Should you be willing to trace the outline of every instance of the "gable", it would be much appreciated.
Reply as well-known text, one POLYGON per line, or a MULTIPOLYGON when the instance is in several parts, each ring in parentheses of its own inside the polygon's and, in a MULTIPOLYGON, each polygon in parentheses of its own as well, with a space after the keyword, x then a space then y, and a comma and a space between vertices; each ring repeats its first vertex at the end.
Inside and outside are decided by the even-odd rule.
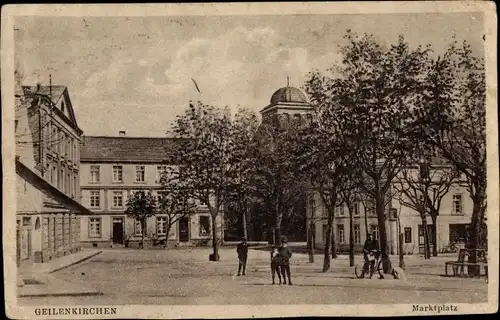
POLYGON ((75 116, 68 90, 66 86, 58 85, 54 85, 50 86, 23 86, 24 94, 39 94, 48 98, 49 98, 56 107, 67 119, 71 124, 77 131, 81 131, 78 127, 75 116))
POLYGON ((64 114, 74 125, 76 127, 78 127, 74 113, 74 112, 67 88, 66 88, 60 98, 57 106, 64 114))

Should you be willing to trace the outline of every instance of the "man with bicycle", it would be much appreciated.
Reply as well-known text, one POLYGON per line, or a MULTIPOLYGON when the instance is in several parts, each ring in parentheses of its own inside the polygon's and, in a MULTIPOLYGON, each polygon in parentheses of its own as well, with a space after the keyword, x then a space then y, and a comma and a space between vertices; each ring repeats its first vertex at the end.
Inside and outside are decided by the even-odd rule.
POLYGON ((368 234, 368 239, 365 241, 363 249, 364 260, 364 264, 361 276, 362 279, 364 277, 365 273, 368 269, 369 267, 370 273, 370 278, 372 278, 374 272, 375 266, 375 260, 370 261, 369 256, 372 251, 377 251, 378 249, 378 244, 374 237, 372 233, 368 234))

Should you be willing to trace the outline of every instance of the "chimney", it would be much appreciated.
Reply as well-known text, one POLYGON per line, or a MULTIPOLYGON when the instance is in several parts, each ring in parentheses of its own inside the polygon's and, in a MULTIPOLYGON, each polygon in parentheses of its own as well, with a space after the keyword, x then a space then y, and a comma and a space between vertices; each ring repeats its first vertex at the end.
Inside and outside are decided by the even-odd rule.
POLYGON ((119 131, 119 136, 122 137, 126 135, 126 131, 119 131))

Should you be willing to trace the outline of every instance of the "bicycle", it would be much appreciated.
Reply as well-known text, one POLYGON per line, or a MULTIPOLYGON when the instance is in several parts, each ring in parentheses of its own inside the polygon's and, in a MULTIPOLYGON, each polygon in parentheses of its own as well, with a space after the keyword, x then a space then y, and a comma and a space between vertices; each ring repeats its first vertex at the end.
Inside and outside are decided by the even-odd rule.
POLYGON ((369 268, 366 268, 364 261, 363 263, 363 267, 360 267, 357 263, 355 266, 355 274, 358 279, 365 278, 363 277, 367 274, 371 275, 370 268, 374 268, 373 273, 378 272, 379 276, 379 279, 383 279, 382 253, 381 251, 377 250, 373 250, 369 252, 368 257, 369 262, 367 266, 369 268), (363 274, 363 268, 364 270, 364 275, 363 274))

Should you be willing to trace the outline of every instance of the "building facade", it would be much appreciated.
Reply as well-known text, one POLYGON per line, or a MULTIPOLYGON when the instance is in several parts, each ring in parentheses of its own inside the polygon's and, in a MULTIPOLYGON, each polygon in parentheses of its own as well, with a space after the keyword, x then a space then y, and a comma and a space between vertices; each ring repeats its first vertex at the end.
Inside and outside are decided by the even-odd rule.
MULTIPOLYGON (((437 248, 440 252, 451 243, 464 244, 466 236, 466 229, 471 220, 472 210, 472 202, 463 183, 455 183, 442 199, 439 215, 436 221, 436 238, 437 248)), ((418 212, 408 207, 403 206, 399 200, 400 196, 394 193, 393 187, 392 196, 386 208, 386 228, 390 252, 394 254, 398 253, 399 232, 403 234, 403 249, 406 254, 416 254, 423 253, 424 247, 424 237, 422 221, 418 212)), ((270 104, 261 110, 263 124, 272 123, 287 124, 291 122, 300 123, 306 123, 312 120, 313 110, 306 97, 299 89, 288 86, 277 90, 271 98, 270 104)), ((378 221, 375 210, 375 204, 367 198, 361 195, 359 201, 353 205, 353 234, 355 251, 361 252, 368 233, 373 233, 375 238, 379 240, 379 232, 378 221)), ((309 190, 306 214, 307 225, 312 225, 313 242, 316 248, 323 248, 327 229, 327 213, 318 193, 313 190, 309 190)), ((333 225, 336 247, 339 252, 349 252, 350 223, 349 213, 346 204, 336 208, 333 225)), ((427 214, 427 227, 429 231, 429 238, 432 242, 431 231, 432 219, 427 214)))
POLYGON ((82 130, 78 127, 67 88, 63 86, 41 86, 31 87, 16 85, 16 124, 15 125, 17 189, 17 264, 22 265, 44 262, 79 251, 80 247, 79 234, 80 228, 78 214, 87 210, 78 203, 79 193, 79 162, 78 158, 82 130))
MULTIPOLYGON (((165 240, 165 224, 168 218, 162 214, 157 214, 147 219, 146 230, 142 230, 140 223, 125 214, 127 200, 129 196, 138 191, 148 191, 159 200, 163 195, 160 180, 161 175, 169 167, 177 166, 171 159, 175 140, 168 138, 138 137, 127 137, 122 130, 117 137, 108 137, 84 136, 81 157, 81 188, 82 204, 93 213, 82 217, 81 229, 81 240, 84 245, 101 247, 116 246, 137 246, 142 240, 143 231, 147 245, 163 244, 165 240)), ((211 218, 208 208, 198 203, 198 208, 194 215, 179 219, 172 228, 170 232, 168 242, 177 245, 210 245, 212 237, 211 218)), ((216 220, 216 232, 221 232, 221 217, 216 220)))

